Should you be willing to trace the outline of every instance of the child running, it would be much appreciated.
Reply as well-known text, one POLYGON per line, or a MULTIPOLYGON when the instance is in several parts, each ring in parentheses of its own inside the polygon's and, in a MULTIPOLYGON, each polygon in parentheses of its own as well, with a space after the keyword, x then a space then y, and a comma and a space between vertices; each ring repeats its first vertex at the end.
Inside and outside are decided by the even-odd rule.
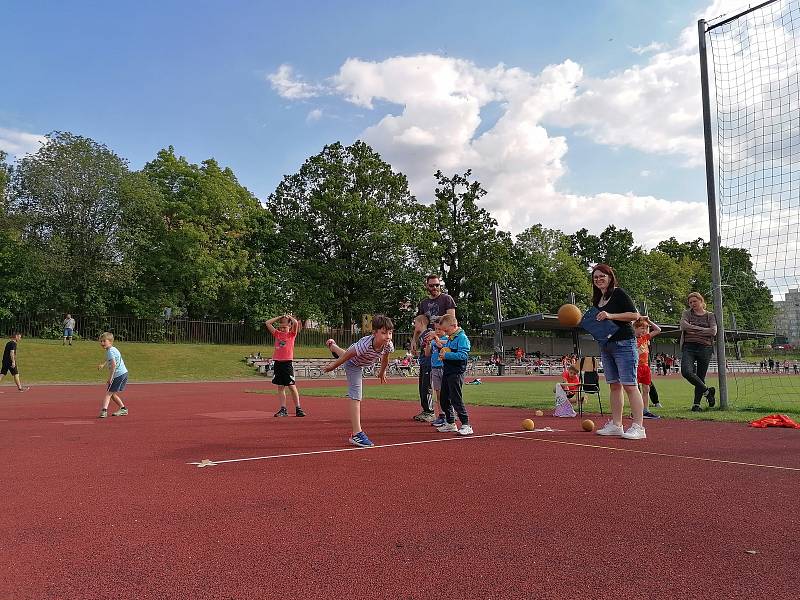
POLYGON ((468 414, 463 401, 462 385, 471 347, 470 342, 464 331, 460 328, 454 315, 446 314, 441 317, 439 322, 442 329, 448 338, 446 343, 439 352, 439 356, 443 363, 443 372, 440 402, 446 421, 443 425, 436 429, 440 432, 456 432, 460 435, 473 435, 473 429, 469 422, 468 414), (454 411, 461 423, 461 428, 456 428, 454 411))
POLYGON ((22 334, 18 332, 13 332, 5 346, 2 358, 2 366, 0 369, 0 381, 6 374, 10 373, 17 387, 18 391, 23 392, 27 391, 29 387, 23 387, 21 383, 17 365, 17 347, 22 338, 22 334))
POLYGON ((273 417, 284 417, 288 416, 286 395, 287 389, 291 392, 295 408, 295 417, 305 417, 306 414, 301 407, 299 393, 295 383, 293 368, 293 353, 296 337, 299 331, 299 322, 290 315, 281 315, 264 322, 267 328, 275 339, 275 344, 272 358, 273 362, 273 375, 272 383, 278 387, 278 395, 280 403, 280 407, 273 417), (277 328, 272 324, 278 322, 277 328))
POLYGON ((649 411, 650 395, 650 387, 652 383, 652 374, 649 362, 649 354, 650 340, 654 337, 661 333, 661 329, 646 316, 643 316, 635 321, 634 325, 637 341, 638 360, 637 373, 637 381, 641 387, 641 393, 644 403, 644 407, 643 418, 650 419, 658 419, 660 416, 649 411))
POLYGON ((124 416, 128 415, 128 410, 119 395, 125 388, 128 380, 128 372, 119 350, 113 346, 114 338, 113 334, 109 332, 105 332, 99 336, 100 346, 106 350, 106 360, 98 365, 98 371, 108 366, 109 370, 108 387, 101 406, 101 410, 98 418, 107 418, 108 414, 108 407, 112 399, 119 408, 112 416, 124 416))
POLYGON ((348 383, 348 396, 350 400, 350 414, 352 430, 352 436, 349 440, 351 444, 360 447, 371 447, 375 445, 361 428, 361 407, 363 375, 363 367, 374 364, 376 360, 381 359, 381 364, 378 378, 381 383, 386 383, 386 371, 388 364, 389 356, 394 350, 392 339, 394 326, 392 320, 383 315, 374 315, 372 321, 373 334, 362 338, 345 350, 336 345, 335 340, 331 339, 327 340, 326 344, 332 353, 339 358, 323 368, 324 372, 330 372, 344 365, 348 383))

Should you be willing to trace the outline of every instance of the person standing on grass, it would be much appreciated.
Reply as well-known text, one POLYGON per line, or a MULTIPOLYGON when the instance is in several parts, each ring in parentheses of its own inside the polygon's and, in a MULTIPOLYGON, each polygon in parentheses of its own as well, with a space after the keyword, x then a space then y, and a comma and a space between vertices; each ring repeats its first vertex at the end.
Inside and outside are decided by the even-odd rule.
POLYGON ((75 321, 71 314, 66 314, 66 317, 63 322, 63 340, 62 345, 66 345, 68 340, 70 347, 72 343, 75 327, 75 321))
POLYGON ((709 407, 715 407, 715 388, 706 386, 705 379, 713 351, 713 345, 717 331, 717 323, 714 313, 707 311, 705 301, 701 293, 692 292, 687 296, 688 309, 683 311, 680 322, 681 338, 681 375, 694 386, 694 398, 691 410, 695 412, 702 411, 701 400, 705 397, 709 407))
POLYGON ((646 438, 646 433, 643 423, 643 400, 637 384, 637 367, 638 355, 634 330, 632 325, 640 316, 630 296, 618 284, 614 271, 608 264, 599 263, 592 271, 593 298, 592 303, 599 311, 596 317, 597 321, 610 320, 618 327, 617 331, 606 341, 600 344, 601 359, 606 380, 610 387, 610 398, 612 417, 602 428, 598 429, 596 433, 603 436, 614 436, 637 440, 646 438), (623 410, 624 406, 623 389, 630 404, 633 422, 628 430, 623 430, 623 410))
POLYGON ((266 326, 275 339, 275 344, 272 358, 273 374, 272 383, 278 386, 278 395, 280 402, 280 408, 273 416, 278 417, 288 417, 286 392, 287 388, 292 395, 295 408, 295 417, 305 417, 306 414, 301 407, 299 393, 295 381, 293 369, 293 353, 296 337, 299 331, 299 322, 290 315, 280 315, 264 322, 266 326), (278 322, 277 328, 272 324, 278 322))
POLYGON ((106 418, 108 415, 108 407, 112 399, 119 408, 119 409, 111 415, 116 417, 128 415, 128 409, 124 404, 119 394, 125 389, 128 379, 128 372, 123 359, 119 350, 114 347, 114 335, 109 332, 105 332, 99 336, 99 345, 106 350, 106 360, 98 365, 98 371, 108 366, 109 370, 109 375, 107 385, 107 390, 101 405, 101 410, 98 418, 106 418))
MULTIPOLYGON (((431 274, 426 276, 426 290, 429 296, 418 303, 417 315, 414 320, 414 328, 411 343, 411 354, 417 354, 419 336, 425 331, 433 318, 449 314, 455 316, 456 306, 454 299, 442 291, 442 284, 438 275, 431 274)), ((413 417, 417 421, 432 422, 434 418, 430 380, 430 367, 421 368, 419 377, 420 381, 419 385, 421 412, 413 417)), ((420 350, 420 359, 423 354, 420 350)))
POLYGON ((436 429, 440 432, 456 432, 460 435, 472 435, 473 431, 463 399, 462 387, 471 345, 469 340, 464 331, 458 325, 456 318, 450 314, 446 314, 439 319, 441 328, 447 336, 447 341, 439 351, 439 356, 443 363, 442 387, 440 399, 442 412, 445 416, 446 423, 436 429), (455 414, 461 423, 461 428, 455 427, 455 414))
POLYGON ((638 355, 637 381, 641 387, 641 394, 643 399, 644 405, 643 417, 649 419, 656 419, 661 418, 649 410, 650 394, 652 383, 652 373, 649 361, 650 342, 652 338, 660 334, 662 330, 645 315, 635 321, 634 326, 636 334, 636 340, 638 355))
POLYGON ((381 362, 378 378, 381 383, 386 383, 386 371, 390 354, 395 350, 392 341, 394 326, 392 320, 383 315, 374 315, 372 321, 372 334, 362 338, 345 350, 338 346, 334 339, 327 339, 326 344, 331 352, 338 357, 335 361, 330 363, 323 368, 324 372, 330 372, 344 365, 348 383, 348 396, 350 400, 350 413, 352 432, 349 442, 357 447, 370 447, 375 446, 363 430, 361 424, 361 405, 363 382, 363 368, 374 364, 379 359, 381 362))
POLYGON ((13 332, 5 346, 2 358, 2 367, 0 367, 0 382, 6 374, 10 373, 17 387, 18 391, 23 392, 27 391, 30 387, 23 387, 20 380, 17 365, 17 347, 22 338, 22 334, 18 332, 13 332))

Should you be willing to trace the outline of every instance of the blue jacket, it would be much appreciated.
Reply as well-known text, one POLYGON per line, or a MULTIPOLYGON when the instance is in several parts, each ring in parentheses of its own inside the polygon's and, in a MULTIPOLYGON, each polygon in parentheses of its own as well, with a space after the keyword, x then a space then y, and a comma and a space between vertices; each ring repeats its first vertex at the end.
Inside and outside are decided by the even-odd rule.
POLYGON ((471 348, 471 344, 463 329, 459 328, 456 332, 449 336, 445 346, 448 350, 444 355, 443 366, 443 375, 462 373, 466 371, 467 364, 471 348))

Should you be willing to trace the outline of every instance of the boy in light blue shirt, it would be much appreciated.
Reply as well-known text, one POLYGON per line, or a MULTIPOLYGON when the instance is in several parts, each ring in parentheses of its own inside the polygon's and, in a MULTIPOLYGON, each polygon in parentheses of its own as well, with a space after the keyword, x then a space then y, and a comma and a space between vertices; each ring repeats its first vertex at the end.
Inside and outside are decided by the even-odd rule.
POLYGON ((113 334, 109 332, 104 332, 99 338, 100 346, 106 350, 106 360, 98 365, 98 370, 102 369, 107 366, 109 367, 108 386, 102 404, 99 418, 106 418, 108 415, 107 410, 112 399, 119 408, 112 416, 124 416, 128 415, 128 410, 118 393, 125 389, 128 378, 128 371, 118 349, 113 346, 114 338, 113 334))

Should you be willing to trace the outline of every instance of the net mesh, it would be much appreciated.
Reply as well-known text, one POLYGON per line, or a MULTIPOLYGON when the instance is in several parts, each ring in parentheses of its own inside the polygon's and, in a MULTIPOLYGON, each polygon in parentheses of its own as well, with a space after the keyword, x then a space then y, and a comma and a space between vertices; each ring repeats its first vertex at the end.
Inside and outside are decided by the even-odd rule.
POLYGON ((722 281, 729 359, 729 403, 735 408, 769 412, 781 407, 793 412, 800 410, 800 378, 797 353, 789 346, 800 347, 800 287, 798 280, 798 256, 800 252, 800 74, 798 70, 798 36, 800 25, 800 0, 777 0, 734 18, 724 16, 707 24, 712 104, 715 108, 717 185, 720 241, 724 249, 742 249, 748 253, 753 266, 722 258, 722 281), (728 307, 729 298, 748 284, 747 278, 757 278, 774 301, 774 318, 767 311, 737 310, 737 306, 728 307), (775 331, 777 335, 770 348, 751 343, 737 346, 732 341, 739 330, 775 331))

